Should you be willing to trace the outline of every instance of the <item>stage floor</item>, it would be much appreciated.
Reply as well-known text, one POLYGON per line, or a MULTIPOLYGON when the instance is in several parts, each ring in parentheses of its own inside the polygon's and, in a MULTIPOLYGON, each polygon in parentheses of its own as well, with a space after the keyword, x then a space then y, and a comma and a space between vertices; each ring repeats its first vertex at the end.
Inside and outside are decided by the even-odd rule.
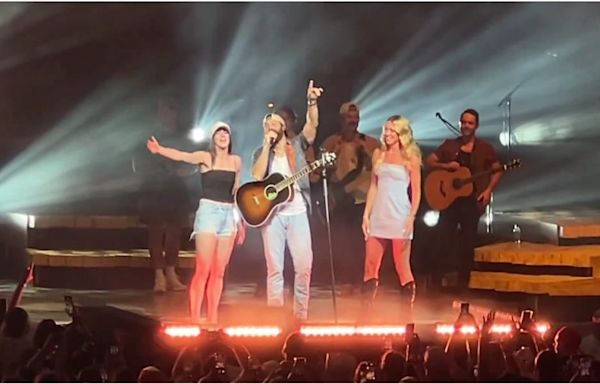
MULTIPOLYGON (((96 306, 109 305, 124 310, 151 317, 167 323, 177 323, 188 322, 187 292, 168 292, 164 294, 156 294, 148 290, 75 290, 26 287, 20 306, 28 311, 32 320, 37 322, 45 318, 51 318, 57 321, 69 322, 69 316, 65 313, 64 296, 71 295, 76 305, 83 306, 96 306)), ((452 323, 457 317, 461 301, 470 301, 471 311, 479 320, 489 309, 495 309, 507 315, 512 315, 518 318, 519 306, 523 303, 504 301, 496 301, 471 295, 461 296, 442 291, 434 297, 422 294, 419 295, 412 316, 400 303, 401 298, 398 290, 384 287, 380 287, 372 316, 369 322, 375 324, 405 324, 410 322, 422 327, 432 328, 436 323, 452 323)), ((267 308, 265 297, 257 293, 257 284, 228 283, 223 295, 220 313, 220 325, 225 326, 280 325, 284 322, 282 312, 291 313, 291 296, 287 290, 285 311, 278 311, 267 308)), ((330 286, 314 285, 311 288, 311 297, 308 323, 321 324, 336 324, 336 319, 330 286)), ((344 293, 340 291, 336 296, 337 312, 337 322, 341 324, 355 324, 360 308, 360 292, 344 293)), ((0 281, 0 296, 9 299, 15 286, 12 282, 0 281)))

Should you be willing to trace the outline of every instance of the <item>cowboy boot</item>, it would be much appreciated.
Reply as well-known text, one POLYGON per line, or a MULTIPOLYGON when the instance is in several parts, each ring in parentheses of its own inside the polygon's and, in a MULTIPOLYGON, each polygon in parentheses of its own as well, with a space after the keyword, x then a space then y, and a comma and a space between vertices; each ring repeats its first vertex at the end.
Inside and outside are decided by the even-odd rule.
POLYGON ((416 285, 415 281, 412 281, 402 286, 402 295, 404 296, 411 311, 414 309, 414 305, 416 300, 416 285))
POLYGON ((372 317, 373 308, 378 286, 378 279, 373 278, 363 282, 361 289, 361 303, 360 308, 359 321, 364 321, 372 317))

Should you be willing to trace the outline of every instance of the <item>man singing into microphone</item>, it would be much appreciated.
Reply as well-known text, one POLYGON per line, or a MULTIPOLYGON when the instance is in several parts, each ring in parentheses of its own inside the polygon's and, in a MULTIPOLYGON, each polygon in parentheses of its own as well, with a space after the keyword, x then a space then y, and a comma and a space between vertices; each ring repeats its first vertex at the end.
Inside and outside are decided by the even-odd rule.
MULTIPOLYGON (((500 181, 501 173, 497 172, 485 178, 475 179, 473 192, 471 196, 458 198, 447 208, 440 213, 439 222, 437 227, 439 238, 435 243, 439 249, 435 252, 436 264, 445 264, 450 261, 454 261, 458 276, 458 286, 462 289, 467 289, 474 256, 474 249, 477 238, 477 230, 479 219, 491 199, 492 193, 500 181), (458 257, 449 257, 447 249, 452 249, 453 239, 458 241, 458 257), (460 226, 459 239, 454 239, 458 223, 460 226)), ((463 166, 468 168, 474 174, 494 168, 500 167, 495 150, 488 142, 474 136, 479 125, 479 113, 473 109, 467 109, 460 115, 460 125, 461 137, 445 140, 426 160, 426 165, 431 169, 443 169, 449 171, 454 171, 463 166)), ((435 280, 441 280, 440 274, 444 271, 436 271, 435 280)), ((433 281, 437 285, 441 281, 433 281)))
MULTIPOLYGON (((308 319, 308 309, 313 256, 307 209, 311 210, 309 177, 305 175, 293 184, 294 193, 290 201, 279 206, 269 220, 261 229, 264 251, 267 267, 267 305, 273 307, 284 307, 284 279, 283 274, 285 246, 287 242, 293 262, 295 276, 293 313, 296 326, 308 319)), ((288 177, 307 165, 303 151, 314 142, 317 133, 318 121, 318 113, 317 100, 323 92, 322 88, 315 87, 311 79, 307 91, 307 107, 306 122, 300 134, 289 139, 285 134, 285 120, 277 114, 267 114, 263 120, 264 138, 262 147, 257 149, 253 155, 252 176, 258 180, 264 179, 268 174, 276 172, 288 177)))

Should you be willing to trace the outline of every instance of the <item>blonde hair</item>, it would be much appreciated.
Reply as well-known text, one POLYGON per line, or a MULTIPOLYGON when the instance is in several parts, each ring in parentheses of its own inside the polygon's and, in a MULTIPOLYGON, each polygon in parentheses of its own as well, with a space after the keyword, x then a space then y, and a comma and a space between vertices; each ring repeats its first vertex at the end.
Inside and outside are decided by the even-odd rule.
MULTIPOLYGON (((404 158, 410 162, 414 162, 422 166, 422 156, 421 151, 414 139, 410 121, 406 118, 400 115, 393 115, 387 119, 382 128, 382 133, 380 139, 382 145, 382 149, 384 152, 388 150, 387 145, 386 147, 384 136, 386 124, 391 121, 391 128, 398 136, 401 147, 400 149, 404 158)), ((383 157, 377 161, 378 164, 383 161, 383 157)))

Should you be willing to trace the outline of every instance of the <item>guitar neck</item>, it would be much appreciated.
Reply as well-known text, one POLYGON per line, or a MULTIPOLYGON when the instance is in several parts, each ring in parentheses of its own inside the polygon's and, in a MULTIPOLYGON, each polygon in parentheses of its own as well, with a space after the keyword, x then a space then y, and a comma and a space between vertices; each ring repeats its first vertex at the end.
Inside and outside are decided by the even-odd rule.
POLYGON ((291 185, 302 177, 308 174, 320 166, 321 160, 317 160, 302 168, 302 169, 290 177, 283 180, 277 184, 275 186, 278 191, 280 191, 286 188, 291 185))

